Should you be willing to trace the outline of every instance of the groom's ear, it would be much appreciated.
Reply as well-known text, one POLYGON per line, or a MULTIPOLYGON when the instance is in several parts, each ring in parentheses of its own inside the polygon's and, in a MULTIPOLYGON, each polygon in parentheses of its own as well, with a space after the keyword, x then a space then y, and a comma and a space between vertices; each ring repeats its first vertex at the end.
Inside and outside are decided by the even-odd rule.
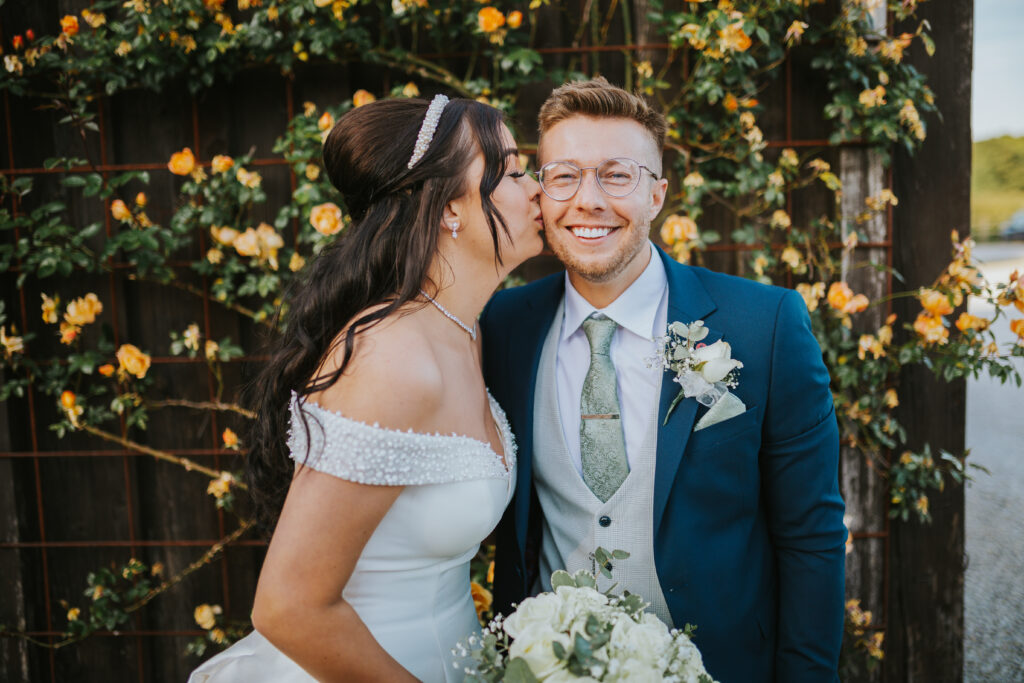
POLYGON ((664 204, 666 198, 668 182, 667 178, 660 178, 652 183, 651 198, 648 220, 653 221, 659 214, 664 204))

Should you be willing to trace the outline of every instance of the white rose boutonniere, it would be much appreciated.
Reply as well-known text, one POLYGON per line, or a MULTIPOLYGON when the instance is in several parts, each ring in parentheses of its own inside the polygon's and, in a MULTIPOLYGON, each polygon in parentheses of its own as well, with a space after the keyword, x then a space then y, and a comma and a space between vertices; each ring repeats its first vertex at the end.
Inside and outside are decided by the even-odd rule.
POLYGON ((738 386, 738 370, 743 367, 743 363, 731 357, 731 346, 726 342, 720 340, 710 344, 702 344, 709 331, 700 319, 689 325, 679 322, 669 323, 666 336, 654 341, 660 345, 658 353, 651 361, 651 365, 660 365, 676 374, 674 381, 680 384, 681 389, 667 411, 664 424, 681 399, 692 397, 710 409, 698 425, 699 429, 742 413, 747 407, 729 390, 738 386))

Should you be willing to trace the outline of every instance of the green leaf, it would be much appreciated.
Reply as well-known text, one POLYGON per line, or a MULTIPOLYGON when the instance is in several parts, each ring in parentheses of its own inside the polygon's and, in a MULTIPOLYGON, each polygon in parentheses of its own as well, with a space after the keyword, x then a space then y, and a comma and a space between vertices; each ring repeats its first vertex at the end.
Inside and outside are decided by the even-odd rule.
POLYGON ((504 683, 540 683, 529 667, 526 661, 519 656, 510 660, 505 670, 504 683))
POLYGON ((564 570, 556 570, 551 577, 551 584, 553 590, 561 586, 576 587, 576 582, 568 572, 564 570))

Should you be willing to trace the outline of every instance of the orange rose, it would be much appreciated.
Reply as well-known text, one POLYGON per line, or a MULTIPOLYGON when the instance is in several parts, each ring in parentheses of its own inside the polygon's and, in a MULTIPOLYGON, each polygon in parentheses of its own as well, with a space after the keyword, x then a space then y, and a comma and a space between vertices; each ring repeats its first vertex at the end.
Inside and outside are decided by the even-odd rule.
POLYGON ((523 17, 522 12, 517 10, 510 13, 507 18, 507 24, 511 29, 515 29, 519 28, 522 22, 523 17))
POLYGON ((490 609, 493 598, 492 593, 475 581, 471 583, 471 593, 478 617, 479 618, 482 614, 490 609))
POLYGON ((752 42, 750 38, 743 30, 743 21, 737 21, 727 26, 718 33, 721 43, 722 50, 726 50, 742 52, 746 50, 751 46, 752 42))
POLYGON ((945 294, 935 290, 924 288, 920 291, 918 297, 924 310, 931 315, 936 316, 946 315, 953 312, 953 307, 950 303, 948 298, 945 294))
POLYGON ((60 22, 62 33, 69 37, 76 35, 79 31, 78 17, 71 15, 66 15, 61 18, 60 22))
POLYGON ((109 377, 113 375, 115 371, 115 367, 111 364, 104 364, 98 368, 98 372, 105 377, 109 377))
POLYGON ((923 311, 918 316, 914 324, 914 329, 927 344, 946 344, 948 337, 948 331, 943 324, 942 317, 930 315, 923 311))
POLYGON ((66 410, 70 410, 74 408, 76 404, 76 396, 71 390, 64 390, 60 397, 61 406, 66 410))
POLYGON ((120 199, 116 199, 111 204, 111 214, 114 219, 124 222, 130 222, 132 219, 132 215, 125 202, 120 199))
POLYGON ((735 112, 739 107, 739 102, 735 96, 730 93, 727 93, 722 102, 725 109, 730 112, 735 112))
POLYGON ((980 317, 965 312, 960 315, 955 324, 958 330, 964 332, 969 329, 982 331, 988 328, 990 321, 980 317))
MULTIPOLYGON (((335 122, 331 112, 324 112, 318 120, 317 124, 319 131, 325 131, 333 128, 335 122)), ((360 92, 369 95, 366 91, 362 90, 356 93, 357 96, 360 92)), ((353 100, 355 104, 355 94, 353 100)), ((358 103, 354 106, 360 106, 358 103)))
POLYGON ((224 155, 217 155, 212 159, 211 168, 215 173, 223 173, 231 169, 234 165, 234 161, 230 156, 224 155))
POLYGON ((1024 338, 1024 319, 1018 319, 1010 321, 1010 327, 1011 331, 1019 337, 1024 338))
POLYGON ((148 200, 147 195, 143 192, 138 192, 135 198, 135 204, 141 208, 144 208, 148 204, 148 200))
POLYGON ((311 210, 309 220, 312 226, 319 232, 324 235, 334 235, 343 228, 342 215, 340 208, 334 203, 328 202, 316 206, 311 210))
POLYGON ((191 149, 185 146, 181 151, 173 153, 168 163, 168 168, 173 174, 183 176, 189 175, 195 169, 195 158, 191 149))
POLYGON ((850 287, 844 282, 834 282, 829 288, 827 296, 827 301, 834 309, 842 311, 849 303, 853 297, 853 293, 850 287))
MULTIPOLYGON (((364 89, 359 89, 352 96, 353 106, 357 108, 375 101, 376 97, 372 94, 364 89)), ((324 119, 321 116, 321 121, 324 119)))
POLYGON ((142 378, 146 375, 151 363, 151 357, 132 344, 123 344, 115 354, 121 370, 138 378, 142 378))
POLYGON ((490 34, 506 24, 506 18, 502 12, 494 7, 489 6, 481 9, 478 13, 478 26, 481 31, 490 34))
POLYGON ((237 449, 239 442, 238 435, 229 428, 225 428, 222 434, 223 443, 225 448, 232 449, 237 449))

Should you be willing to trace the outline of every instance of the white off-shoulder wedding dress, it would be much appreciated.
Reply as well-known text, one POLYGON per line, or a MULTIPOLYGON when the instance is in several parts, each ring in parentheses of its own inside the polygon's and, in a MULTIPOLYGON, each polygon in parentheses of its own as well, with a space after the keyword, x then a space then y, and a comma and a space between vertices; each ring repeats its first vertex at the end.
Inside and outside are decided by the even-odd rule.
MULTIPOLYGON (((480 630, 470 592, 469 566, 482 541, 498 523, 512 495, 515 478, 515 443, 502 409, 488 393, 491 411, 501 438, 505 461, 486 443, 466 436, 403 432, 357 422, 312 403, 301 403, 293 395, 289 447, 293 459, 302 463, 309 444, 307 467, 360 484, 406 486, 367 542, 342 595, 355 610, 380 645, 419 680, 429 683, 463 680, 450 650, 460 641, 480 630), (300 411, 306 412, 308 429, 304 426, 300 411)), ((195 669, 188 683, 289 683, 315 680, 256 631, 195 669)), ((320 634, 325 647, 331 647, 332 634, 320 634)))

